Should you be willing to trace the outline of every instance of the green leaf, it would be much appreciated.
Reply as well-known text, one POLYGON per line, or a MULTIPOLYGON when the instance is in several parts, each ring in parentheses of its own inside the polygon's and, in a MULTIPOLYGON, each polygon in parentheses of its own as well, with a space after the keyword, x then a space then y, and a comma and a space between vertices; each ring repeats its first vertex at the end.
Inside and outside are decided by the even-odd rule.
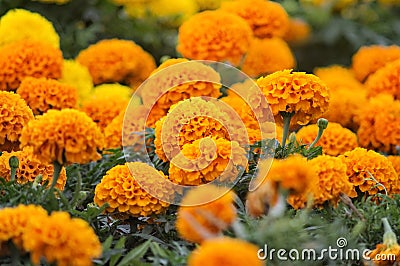
POLYGON ((118 265, 119 266, 132 265, 133 261, 137 260, 144 256, 145 252, 146 253, 150 246, 151 242, 151 240, 149 240, 144 243, 130 251, 129 253, 124 256, 124 257, 118 265))
MULTIPOLYGON (((120 249, 122 250, 125 246, 126 239, 125 237, 121 237, 118 241, 114 247, 114 249, 120 249)), ((121 257, 122 256, 122 252, 112 256, 110 260, 110 266, 112 266, 116 265, 116 264, 121 257)))

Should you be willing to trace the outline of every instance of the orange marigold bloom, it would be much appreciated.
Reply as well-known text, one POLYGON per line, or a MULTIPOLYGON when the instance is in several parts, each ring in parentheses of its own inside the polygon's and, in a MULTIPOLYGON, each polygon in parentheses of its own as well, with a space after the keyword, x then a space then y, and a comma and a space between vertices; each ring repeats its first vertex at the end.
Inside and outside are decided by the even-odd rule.
POLYGON ((93 120, 84 113, 80 111, 72 109, 65 109, 61 110, 50 110, 35 120, 31 120, 24 128, 20 136, 21 147, 30 146, 33 148, 33 154, 41 161, 50 163, 56 161, 61 164, 80 163, 86 163, 91 161, 100 159, 100 154, 96 151, 103 148, 104 138, 100 130, 93 121, 93 120))
POLYGON ((51 45, 35 41, 27 40, 22 41, 3 46, 0 50, 0 90, 13 90, 17 89, 23 79, 30 76, 38 78, 42 77, 56 79, 60 78, 62 73, 63 56, 61 50, 55 48, 51 45))
POLYGON ((180 155, 174 157, 171 162, 169 170, 169 179, 173 182, 182 185, 195 186, 207 183, 212 181, 219 177, 222 181, 229 180, 236 178, 239 173, 239 168, 246 169, 247 167, 246 151, 235 141, 230 141, 222 138, 208 137, 196 140, 194 142, 183 145, 180 155))
POLYGON ((0 147, 2 151, 6 150, 10 151, 18 147, 19 143, 18 140, 21 134, 22 129, 27 125, 30 120, 34 119, 32 111, 28 106, 24 100, 17 94, 10 92, 0 91, 0 125, 1 123, 0 132, 0 147), (10 149, 5 149, 7 145, 10 149))
POLYGON ((365 87, 367 88, 368 92, 368 96, 372 97, 382 93, 385 93, 393 95, 395 99, 400 100, 400 82, 398 78, 400 74, 400 59, 388 63, 369 76, 365 83, 365 87))
POLYGON ((370 264, 366 263, 365 265, 376 266, 389 266, 396 265, 400 259, 400 245, 396 244, 389 247, 389 246, 382 243, 378 244, 377 244, 375 249, 369 252, 367 255, 372 261, 368 261, 369 263, 370 264), (395 260, 392 259, 394 258, 395 260))
POLYGON ((205 265, 210 266, 218 266, 222 265, 227 266, 243 265, 252 266, 260 266, 264 265, 263 261, 258 258, 257 254, 259 247, 243 240, 235 238, 222 237, 204 241, 201 245, 190 254, 188 260, 188 266, 201 266, 205 265))
POLYGON ((92 259, 99 257, 102 253, 102 249, 101 244, 95 232, 86 221, 78 218, 71 218, 67 212, 54 212, 48 216, 29 216, 30 220, 22 237, 24 249, 30 253, 30 258, 33 263, 38 264, 43 257, 48 263, 60 265, 83 266, 87 266, 92 265, 92 259))
POLYGON ((206 187, 202 186, 194 188, 187 193, 182 200, 181 205, 178 210, 176 224, 176 228, 180 236, 186 240, 193 242, 200 243, 208 237, 214 235, 218 234, 227 228, 236 218, 237 214, 233 203, 235 195, 233 192, 221 187, 207 185, 206 187), (217 197, 220 197, 215 200, 211 200, 217 197))
POLYGON ((254 35, 259 38, 282 37, 285 35, 289 27, 289 17, 282 5, 273 1, 255 0, 243 0, 239 1, 231 1, 222 3, 221 10, 236 14, 246 20, 253 31, 254 35))
POLYGON ((333 91, 338 88, 342 88, 346 87, 352 90, 365 90, 364 85, 358 80, 356 78, 353 70, 339 65, 331 65, 326 67, 319 67, 314 69, 315 75, 325 82, 329 88, 333 91))
POLYGON ((39 219, 43 217, 47 216, 47 211, 40 206, 30 205, 21 205, 11 208, 10 207, 2 208, 0 211, 0 243, 6 242, 11 239, 17 247, 21 249, 23 248, 23 239, 22 237, 25 232, 29 222, 34 218, 39 219))
POLYGON ((371 150, 367 150, 363 148, 358 148, 347 152, 339 156, 346 165, 347 167, 347 175, 350 181, 354 186, 353 192, 348 195, 351 197, 357 197, 357 189, 362 192, 366 192, 367 195, 374 195, 379 192, 383 192, 386 190, 389 195, 394 191, 398 191, 399 185, 398 176, 390 161, 384 156, 371 150))
POLYGON ((293 72, 290 70, 282 70, 258 79, 257 83, 265 95, 275 117, 275 121, 279 123, 283 123, 280 112, 294 113, 292 120, 292 124, 296 123, 300 125, 306 124, 310 121, 321 116, 328 108, 329 104, 329 89, 324 82, 314 75, 301 72, 293 72))
POLYGON ((213 11, 205 11, 194 15, 182 24, 179 29, 178 42, 177 50, 186 58, 201 60, 227 61, 234 65, 238 65, 242 57, 249 47, 252 35, 251 29, 245 20, 233 14, 219 10, 213 11))
POLYGON ((365 148, 372 149, 388 153, 397 154, 396 146, 400 144, 400 101, 396 100, 395 101, 391 95, 382 94, 370 99, 364 107, 359 110, 357 118, 360 125, 357 134, 360 146, 365 148))
POLYGON ((292 52, 289 46, 283 39, 279 38, 274 38, 260 39, 254 38, 246 54, 246 56, 242 65, 241 70, 251 77, 255 78, 263 74, 269 74, 279 70, 288 69, 295 67, 296 61, 292 52))
POLYGON ((313 205, 322 208, 325 202, 329 202, 336 207, 340 199, 340 193, 351 194, 353 190, 353 184, 348 181, 346 164, 339 158, 327 155, 321 155, 309 161, 309 166, 316 173, 317 177, 316 183, 310 187, 309 191, 303 194, 292 196, 294 195, 289 196, 288 201, 295 209, 303 208, 306 206, 309 195, 313 197, 313 205))
POLYGON ((268 214, 271 208, 272 208, 278 204, 279 194, 277 183, 268 180, 260 185, 257 189, 249 192, 246 197, 246 210, 249 215, 253 217, 259 217, 265 214, 268 214))
POLYGON ((131 87, 135 87, 146 79, 155 68, 155 62, 153 57, 145 51, 138 45, 132 41, 128 40, 110 39, 106 39, 90 46, 80 52, 76 59, 79 63, 87 67, 93 79, 95 85, 103 83, 117 82, 129 84, 131 87))
MULTIPOLYGON (((330 122, 327 127, 323 132, 322 136, 316 144, 316 146, 321 146, 324 154, 335 156, 342 154, 347 151, 352 150, 358 146, 357 139, 357 135, 348 129, 344 128, 339 123, 330 122)), ((297 140, 299 140, 304 144, 310 144, 314 141, 318 134, 319 129, 316 124, 312 124, 301 128, 296 135, 297 140)))
POLYGON ((311 33, 311 28, 309 24, 307 22, 300 18, 289 18, 289 25, 288 29, 286 33, 283 37, 283 39, 292 45, 300 45, 305 43, 309 40, 311 33))
POLYGON ((142 162, 131 162, 124 165, 118 165, 109 170, 95 189, 94 201, 99 207, 108 202, 109 206, 106 208, 106 212, 111 213, 117 212, 120 213, 135 216, 149 216, 153 214, 158 214, 165 210, 170 204, 162 201, 157 198, 163 198, 171 193, 170 189, 162 188, 157 189, 157 197, 152 196, 147 192, 142 187, 136 180, 137 179, 143 180, 143 176, 146 177, 146 186, 160 186, 157 182, 157 177, 167 178, 162 172, 142 162))
POLYGON ((391 161, 394 168, 399 176, 400 176, 400 156, 389 156, 386 158, 388 158, 390 162, 391 161))
MULTIPOLYGON (((40 161, 35 157, 33 155, 33 150, 29 147, 22 149, 24 150, 13 152, 3 152, 0 158, 0 176, 6 179, 4 180, 10 181, 11 178, 9 160, 12 156, 16 156, 19 161, 19 166, 16 172, 15 178, 18 183, 23 184, 29 182, 34 182, 36 177, 39 175, 42 175, 42 184, 48 181, 48 187, 52 182, 54 168, 52 164, 47 164, 40 161)), ((67 178, 65 168, 63 167, 60 174, 55 187, 61 190, 63 190, 65 186, 67 178)))
POLYGON ((72 86, 62 83, 56 80, 44 78, 40 78, 26 77, 21 83, 16 92, 25 100, 32 110, 35 115, 42 114, 46 112, 50 109, 54 109, 59 110, 65 108, 73 108, 77 107, 78 97, 78 93, 76 88, 72 86))
POLYGON ((362 82, 367 79, 368 76, 372 74, 377 70, 382 67, 389 62, 400 59, 400 47, 396 45, 389 46, 375 45, 369 46, 363 46, 353 55, 352 60, 352 68, 354 72, 357 79, 362 82))

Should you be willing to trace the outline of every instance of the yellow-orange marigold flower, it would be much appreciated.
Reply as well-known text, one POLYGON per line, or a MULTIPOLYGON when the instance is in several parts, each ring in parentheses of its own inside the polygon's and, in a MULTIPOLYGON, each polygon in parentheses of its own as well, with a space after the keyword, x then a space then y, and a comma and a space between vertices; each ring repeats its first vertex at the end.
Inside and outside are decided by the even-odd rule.
MULTIPOLYGON (((324 154, 335 156, 342 154, 347 151, 352 150, 358 146, 357 139, 357 135, 348 129, 344 128, 339 123, 330 122, 327 127, 323 132, 322 136, 316 144, 316 146, 321 146, 324 154)), ((296 138, 304 144, 310 144, 314 141, 318 134, 319 129, 316 124, 306 126, 302 127, 296 134, 296 138)))
POLYGON ((400 55, 399 59, 388 63, 369 76, 365 83, 365 86, 368 92, 368 96, 372 97, 384 93, 393 95, 395 99, 400 100, 400 82, 398 78, 400 74, 400 55))
POLYGON ((379 192, 384 194, 385 190, 390 194, 399 190, 399 183, 398 176, 391 162, 386 157, 371 150, 367 150, 363 148, 358 148, 347 152, 339 156, 346 165, 347 167, 347 176, 349 177, 349 181, 354 184, 354 190, 348 195, 351 197, 357 196, 357 191, 355 188, 362 192, 366 192, 367 195, 373 195, 379 192))
POLYGON ((231 141, 221 138, 212 138, 209 137, 196 140, 194 142, 183 145, 180 155, 173 158, 170 164, 169 173, 169 179, 173 182, 182 185, 191 185, 195 186, 207 183, 212 181, 219 177, 222 180, 234 181, 230 179, 236 178, 239 173, 238 168, 246 169, 247 167, 246 151, 235 141, 231 141))
POLYGON ((234 65, 238 65, 242 57, 249 47, 252 34, 251 29, 245 20, 233 14, 218 10, 213 11, 205 11, 194 15, 182 24, 179 29, 178 42, 177 50, 186 58, 201 60, 227 61, 234 65))
POLYGON ((252 29, 255 36, 259 38, 282 37, 285 35, 289 27, 289 17, 282 5, 276 2, 260 0, 243 0, 239 1, 231 1, 222 3, 221 10, 236 14, 246 20, 252 29))
POLYGON ((13 90, 17 89, 21 81, 26 77, 34 77, 38 78, 42 77, 56 79, 60 78, 62 73, 62 64, 63 60, 62 53, 58 48, 55 48, 48 44, 40 42, 28 40, 25 40, 3 46, 0 50, 0 90, 13 90))
POLYGON ((364 265, 373 266, 389 266, 396 265, 400 259, 400 245, 397 244, 390 247, 389 246, 382 243, 378 243, 380 244, 377 244, 375 249, 370 251, 367 255, 371 260, 370 260, 364 265))
MULTIPOLYGON (((19 166, 16 172, 15 178, 18 183, 23 184, 29 182, 34 182, 36 177, 39 175, 42 175, 42 184, 48 181, 48 186, 50 186, 53 178, 54 168, 52 164, 47 164, 40 161, 33 155, 33 150, 29 147, 22 149, 24 150, 13 152, 3 152, 0 158, 0 177, 6 178, 4 179, 10 182, 11 176, 11 168, 9 164, 9 160, 12 156, 16 156, 19 161, 19 166)), ((61 171, 55 187, 61 190, 63 190, 65 186, 67 178, 64 166, 61 171)))
POLYGON ((106 212, 111 213, 115 212, 135 216, 149 216, 153 214, 158 214, 165 210, 169 205, 169 203, 159 200, 158 198, 164 198, 174 192, 166 188, 159 187, 157 190, 157 197, 150 195, 136 180, 138 177, 142 182, 144 176, 145 178, 146 186, 158 186, 157 177, 167 178, 162 172, 142 162, 131 162, 124 165, 118 165, 109 170, 95 189, 94 201, 97 205, 101 206, 107 202, 110 206, 106 208, 106 212))
POLYGON ((0 125, 1 123, 0 132, 0 146, 2 151, 6 150, 10 151, 10 149, 5 149, 5 146, 10 146, 10 148, 16 148, 13 146, 18 146, 18 140, 21 134, 23 128, 27 125, 30 120, 34 119, 32 111, 23 99, 17 94, 10 92, 0 91, 0 125), (6 145, 11 143, 15 143, 17 145, 6 145))
POLYGON ((236 218, 236 210, 233 203, 235 195, 232 191, 226 191, 228 189, 210 185, 206 187, 198 187, 189 191, 184 197, 182 201, 182 206, 179 207, 177 215, 176 226, 179 235, 186 240, 193 242, 200 243, 208 236, 216 235, 227 228, 236 218), (211 201, 211 200, 219 196, 221 196, 215 200, 211 201))
POLYGON ((288 69, 295 67, 296 61, 292 52, 289 46, 284 40, 280 38, 275 37, 273 38, 259 39, 255 38, 253 39, 247 52, 243 63, 241 69, 243 72, 252 77, 255 78, 263 74, 269 74, 279 70, 288 69))
POLYGON ((30 253, 31 262, 38 264, 43 257, 49 263, 53 263, 59 265, 87 266, 92 265, 92 259, 99 257, 102 252, 101 244, 97 236, 94 231, 87 222, 79 218, 71 218, 67 212, 54 212, 48 216, 30 216, 30 220, 22 236, 24 249, 30 253))
POLYGON ((87 67, 93 79, 95 85, 103 83, 117 82, 129 84, 131 87, 135 87, 147 78, 150 73, 154 70, 155 66, 154 58, 133 41, 114 39, 106 39, 98 42, 81 51, 76 59, 79 63, 87 67))
POLYGON ((265 95, 275 117, 275 121, 278 123, 282 123, 282 119, 280 112, 294 113, 292 120, 292 124, 296 123, 300 125, 306 124, 310 121, 321 116, 328 109, 329 103, 329 89, 324 82, 314 75, 301 72, 293 72, 290 70, 282 70, 258 79, 257 83, 265 95))
POLYGON ((363 82, 368 76, 372 74, 377 70, 382 67, 389 62, 400 59, 400 47, 396 45, 389 46, 377 45, 373 45, 369 46, 363 46, 353 55, 352 60, 352 68, 354 72, 357 79, 363 82))
POLYGON ((386 158, 388 158, 390 162, 391 161, 394 168, 399 176, 400 176, 400 156, 389 156, 386 158))
POLYGON ((200 10, 214 10, 219 8, 223 2, 228 1, 232 1, 230 0, 196 0, 197 5, 198 5, 200 10))
POLYGON ((311 33, 311 28, 309 24, 307 22, 300 18, 290 18, 289 21, 289 25, 288 29, 286 33, 283 37, 283 39, 292 45, 301 45, 305 43, 309 40, 311 33))
POLYGON ((20 41, 30 40, 43 42, 56 48, 59 48, 60 43, 60 39, 51 22, 44 17, 38 13, 31 12, 27 10, 23 9, 12 9, 0 18, 0 47, 9 44, 20 41))
POLYGON ((400 144, 400 101, 396 100, 390 95, 381 94, 369 100, 365 106, 359 110, 357 118, 360 125, 357 134, 360 146, 365 148, 372 149, 388 153, 397 154, 396 146, 400 144))
POLYGON ((47 216, 47 211, 40 206, 30 205, 19 205, 16 207, 8 207, 0 209, 0 243, 3 243, 11 239, 17 247, 21 249, 23 248, 23 241, 22 237, 25 232, 29 222, 34 218, 39 219, 47 216))
POLYGON ((32 110, 35 115, 39 115, 44 113, 51 109, 59 110, 65 108, 73 108, 77 107, 78 99, 78 93, 76 88, 72 86, 65 84, 53 79, 26 77, 21 83, 16 92, 24 99, 32 110))
POLYGON ((62 110, 50 110, 46 113, 35 120, 31 120, 24 128, 20 136, 21 147, 30 146, 33 148, 33 154, 41 161, 50 163, 56 161, 61 164, 80 163, 86 163, 91 161, 100 159, 100 154, 96 151, 103 148, 104 138, 100 130, 93 121, 93 120, 84 113, 80 111, 72 109, 64 109, 62 110))
POLYGON ((365 90, 364 85, 358 80, 356 78, 353 70, 339 65, 329 65, 331 66, 321 67, 315 68, 314 71, 315 75, 325 82, 332 92, 337 88, 343 88, 345 87, 351 90, 365 90))
POLYGON ((277 183, 269 181, 266 181, 259 186, 256 190, 249 191, 246 197, 246 210, 249 215, 253 217, 259 217, 263 215, 268 214, 271 208, 272 208, 278 204, 279 194, 277 183))

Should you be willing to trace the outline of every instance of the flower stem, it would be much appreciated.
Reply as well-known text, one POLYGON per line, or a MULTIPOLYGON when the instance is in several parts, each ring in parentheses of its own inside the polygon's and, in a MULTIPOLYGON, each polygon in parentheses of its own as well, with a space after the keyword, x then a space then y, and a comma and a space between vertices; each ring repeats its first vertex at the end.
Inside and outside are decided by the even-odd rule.
POLYGON ((293 118, 294 112, 289 113, 287 112, 280 112, 281 117, 282 115, 283 121, 283 129, 282 144, 282 148, 285 148, 286 144, 286 140, 288 136, 289 132, 290 124, 292 116, 293 118))
POLYGON ((16 172, 19 166, 19 161, 17 157, 15 156, 11 156, 9 160, 9 164, 11 169, 10 175, 10 179, 13 183, 15 180, 16 172))
POLYGON ((57 161, 54 161, 53 163, 54 169, 52 181, 51 185, 49 189, 50 190, 48 191, 53 190, 53 189, 57 183, 58 180, 62 169, 62 165, 57 161))
POLYGON ((384 228, 385 234, 384 232, 383 239, 383 243, 388 247, 386 248, 390 248, 393 246, 398 244, 397 241, 397 237, 395 233, 393 231, 386 217, 382 218, 382 220, 384 228))
POLYGON ((314 140, 310 145, 308 149, 309 150, 313 148, 314 146, 319 140, 322 136, 323 133, 327 126, 328 122, 326 119, 320 118, 317 122, 318 128, 319 128, 317 137, 314 140))

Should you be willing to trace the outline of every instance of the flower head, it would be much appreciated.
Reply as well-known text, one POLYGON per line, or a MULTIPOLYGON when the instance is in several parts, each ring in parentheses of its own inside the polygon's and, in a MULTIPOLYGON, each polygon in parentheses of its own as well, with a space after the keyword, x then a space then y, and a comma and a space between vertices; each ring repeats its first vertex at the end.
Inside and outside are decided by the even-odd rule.
POLYGON ((46 112, 50 109, 54 109, 59 110, 65 108, 73 108, 77 107, 78 97, 78 93, 76 88, 72 86, 62 83, 56 80, 44 78, 40 78, 26 77, 21 83, 16 92, 24 99, 32 110, 35 116, 46 112))
POLYGON ((29 252, 33 263, 38 264, 43 257, 49 263, 54 263, 58 265, 64 265, 87 266, 92 265, 92 259, 100 256, 102 252, 101 244, 97 236, 94 231, 86 221, 78 218, 71 218, 67 212, 54 212, 48 216, 31 216, 27 227, 22 236, 24 249, 29 252))
POLYGON ((30 40, 25 40, 3 46, 0 50, 0 90, 13 90, 17 89, 21 82, 26 77, 33 77, 38 78, 42 77, 56 79, 60 78, 62 73, 62 64, 63 60, 62 53, 58 48, 55 48, 48 44, 30 40))
POLYGON ((307 123, 312 120, 319 117, 328 109, 329 103, 329 90, 325 83, 317 77, 311 74, 307 74, 302 72, 293 72, 290 70, 282 70, 258 79, 257 84, 262 90, 269 103, 273 113, 277 122, 283 122, 279 112, 295 113, 292 118, 292 122, 302 125, 307 123))
MULTIPOLYGON (((341 124, 330 122, 327 127, 323 132, 322 136, 316 144, 317 146, 321 146, 324 154, 335 156, 342 154, 347 151, 352 150, 358 146, 357 139, 357 135, 348 129, 345 128, 340 125, 341 124)), ((296 134, 296 138, 305 144, 311 144, 318 135, 318 126, 315 124, 302 127, 296 134)))
POLYGON ((227 228, 236 218, 236 210, 233 204, 235 194, 231 191, 227 191, 227 189, 215 186, 208 186, 206 187, 198 187, 189 191, 184 197, 182 201, 182 206, 179 206, 176 223, 176 228, 180 236, 185 239, 192 242, 201 243, 208 236, 210 236, 218 234, 227 228), (211 200, 219 196, 221 196, 215 200, 211 201, 211 200))
POLYGON ((100 156, 96 150, 103 148, 104 137, 99 129, 90 117, 80 111, 72 109, 64 109, 62 110, 50 110, 46 113, 35 120, 30 121, 24 128, 20 136, 21 147, 30 146, 33 148, 33 154, 41 161, 50 163, 56 161, 61 164, 80 163, 86 163, 91 161, 100 159, 100 156))
POLYGON ((339 65, 329 65, 331 66, 321 67, 315 68, 314 71, 315 75, 325 82, 328 87, 333 91, 339 88, 347 88, 350 90, 365 90, 364 85, 360 81, 356 79, 355 74, 353 70, 339 65))
POLYGON ((169 189, 161 187, 157 188, 157 198, 151 195, 143 189, 136 179, 144 180, 143 177, 145 177, 146 185, 156 186, 160 184, 156 182, 158 177, 167 178, 162 172, 144 163, 138 162, 134 162, 123 165, 118 165, 109 170, 95 189, 94 201, 97 205, 101 206, 106 203, 110 206, 106 208, 106 212, 111 213, 121 213, 134 216, 149 216, 153 214, 158 214, 165 210, 169 205, 169 203, 157 199, 173 193, 169 189))
POLYGON ((398 176, 390 161, 386 157, 371 150, 367 150, 362 148, 357 148, 342 155, 338 157, 346 164, 348 177, 350 182, 354 185, 354 190, 348 195, 351 197, 357 196, 357 192, 355 188, 362 192, 364 192, 368 195, 374 195, 379 192, 386 192, 390 194, 398 191, 399 185, 398 176))
POLYGON ((39 41, 43 42, 55 48, 59 48, 60 39, 51 22, 49 21, 38 13, 31 12, 27 10, 23 9, 12 9, 2 16, 0 20, 0 47, 9 44, 20 41, 24 41, 28 40, 39 41))
POLYGON ((218 266, 222 265, 229 266, 239 265, 258 266, 262 266, 264 262, 257 257, 257 252, 260 248, 255 245, 240 239, 235 238, 221 237, 204 241, 204 243, 190 254, 188 261, 188 266, 200 266, 204 265, 213 266, 218 266))
POLYGON ((278 188, 276 183, 270 181, 266 181, 259 186, 256 190, 249 191, 246 197, 246 210, 249 215, 253 217, 259 217, 265 214, 268 214, 271 209, 278 205, 279 201, 279 193, 278 188))
POLYGON ((284 8, 278 3, 272 1, 256 0, 244 0, 240 1, 234 1, 224 2, 221 7, 221 10, 235 14, 245 19, 253 31, 254 35, 259 38, 282 37, 285 35, 289 27, 289 17, 284 8))
POLYGON ((219 8, 223 2, 228 1, 232 1, 230 0, 196 0, 197 5, 198 5, 200 10, 214 10, 219 8))
POLYGON ((17 145, 10 145, 13 146, 18 146, 18 141, 21 134, 23 128, 27 125, 29 121, 34 119, 32 111, 23 99, 17 94, 10 92, 0 91, 0 120, 1 124, 0 133, 0 145, 2 151, 7 150, 2 147, 8 143, 16 143, 17 145))
POLYGON ((138 45, 132 41, 115 39, 106 39, 90 46, 80 52, 76 59, 79 63, 87 67, 93 79, 95 85, 103 83, 107 83, 116 82, 129 84, 132 88, 136 86, 147 78, 150 73, 154 70, 155 66, 154 59, 138 45))
MULTIPOLYGON (((15 178, 18 183, 23 184, 29 182, 34 182, 37 176, 41 175, 42 177, 41 182, 42 184, 48 181, 48 187, 52 183, 54 168, 52 164, 43 163, 33 156, 33 150, 29 147, 22 149, 24 150, 13 152, 3 152, 0 158, 0 176, 4 178, 9 182, 11 177, 10 173, 11 169, 9 162, 9 159, 13 156, 17 157, 19 161, 19 166, 16 172, 15 178)), ((63 167, 56 184, 55 187, 61 190, 63 190, 65 186, 67 178, 65 169, 63 167)))
POLYGON ((194 15, 182 24, 179 29, 178 42, 177 50, 186 58, 201 60, 227 61, 234 65, 238 65, 242 57, 249 47, 252 35, 252 31, 246 21, 235 15, 223 11, 217 10, 215 11, 205 11, 194 15))
POLYGON ((368 92, 368 96, 372 97, 384 93, 388 94, 393 95, 395 99, 400 100, 400 81, 397 79, 400 74, 400 55, 399 59, 388 63, 369 76, 365 83, 365 86, 368 92))
POLYGON ((254 38, 251 43, 242 66, 241 70, 248 75, 255 78, 263 74, 269 74, 279 70, 290 69, 294 67, 296 63, 294 56, 289 46, 283 39, 279 38, 274 38, 260 39, 254 38))
POLYGON ((400 176, 400 156, 389 156, 386 158, 388 158, 390 162, 391 161, 394 168, 399 176, 400 176))
POLYGON ((289 18, 289 26, 287 31, 283 38, 285 41, 292 45, 301 45, 305 43, 309 40, 311 33, 311 28, 309 24, 307 22, 302 19, 298 18, 289 18))

